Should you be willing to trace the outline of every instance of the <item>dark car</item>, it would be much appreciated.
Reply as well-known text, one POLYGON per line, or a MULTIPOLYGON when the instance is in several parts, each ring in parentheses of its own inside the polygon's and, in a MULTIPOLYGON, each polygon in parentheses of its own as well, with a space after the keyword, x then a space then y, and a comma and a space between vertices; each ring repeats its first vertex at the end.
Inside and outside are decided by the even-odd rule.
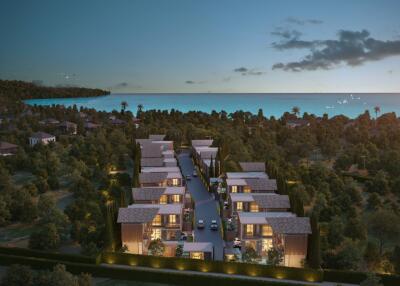
POLYGON ((187 181, 191 180, 191 176, 190 175, 186 175, 186 179, 187 181))
POLYGON ((203 229, 205 226, 204 220, 200 219, 199 219, 197 223, 197 228, 199 229, 203 229))
POLYGON ((195 169, 193 172, 193 177, 197 177, 197 171, 195 169))
POLYGON ((218 225, 216 220, 212 220, 210 225, 210 229, 213 230, 218 230, 218 225))

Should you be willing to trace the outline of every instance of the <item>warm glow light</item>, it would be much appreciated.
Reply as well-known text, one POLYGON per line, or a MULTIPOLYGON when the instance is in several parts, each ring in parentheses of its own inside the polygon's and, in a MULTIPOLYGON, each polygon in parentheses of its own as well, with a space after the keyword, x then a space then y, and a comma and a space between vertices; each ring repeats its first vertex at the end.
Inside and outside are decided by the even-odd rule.
POLYGON ((113 264, 115 261, 112 259, 108 259, 107 262, 109 264, 113 264))
POLYGON ((226 268, 226 273, 229 274, 234 274, 235 273, 234 269, 230 268, 228 268, 227 270, 226 268))
POLYGON ((137 264, 137 262, 135 261, 131 261, 128 263, 132 266, 136 266, 137 264))
POLYGON ((309 276, 305 279, 309 282, 314 282, 315 280, 313 276, 309 276))
POLYGON ((203 266, 201 269, 202 272, 208 272, 209 271, 207 267, 203 266))
POLYGON ((185 270, 185 268, 183 264, 178 264, 177 267, 177 269, 183 271, 181 270, 185 270))
POLYGON ((160 268, 160 264, 158 263, 153 263, 152 266, 154 268, 160 268))
POLYGON ((248 273, 250 274, 248 275, 253 276, 257 276, 257 272, 253 271, 252 271, 248 273))
POLYGON ((276 276, 277 279, 281 279, 285 278, 283 274, 282 273, 278 273, 276 276))

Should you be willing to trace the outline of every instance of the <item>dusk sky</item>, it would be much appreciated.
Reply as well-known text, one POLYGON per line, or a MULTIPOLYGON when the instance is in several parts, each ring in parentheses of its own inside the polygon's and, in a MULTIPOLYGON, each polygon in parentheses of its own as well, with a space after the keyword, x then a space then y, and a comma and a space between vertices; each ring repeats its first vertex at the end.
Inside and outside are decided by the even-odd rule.
POLYGON ((181 0, 105 1, 59 1, 55 0, 41 1, 2 0, 0 12, 0 78, 37 81, 47 85, 75 85, 110 89, 116 92, 400 92, 400 0, 289 1, 224 1, 220 0, 198 1, 181 0))

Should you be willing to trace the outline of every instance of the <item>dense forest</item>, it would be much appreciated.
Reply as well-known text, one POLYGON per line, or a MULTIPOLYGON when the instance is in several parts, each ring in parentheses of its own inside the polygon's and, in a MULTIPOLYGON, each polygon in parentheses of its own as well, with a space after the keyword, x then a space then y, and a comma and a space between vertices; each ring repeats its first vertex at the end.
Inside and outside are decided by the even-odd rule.
POLYGON ((300 117, 298 107, 278 118, 266 118, 260 108, 258 114, 240 111, 229 114, 223 111, 210 113, 149 110, 145 112, 138 101, 138 113, 134 116, 130 111, 125 111, 126 103, 121 104, 121 110, 109 113, 63 106, 29 107, 21 103, 12 103, 1 115, 4 119, 0 126, 0 141, 5 141, 19 145, 17 155, 0 157, 0 225, 7 226, 20 222, 34 224, 36 230, 30 235, 29 246, 38 249, 50 248, 57 249, 68 240, 80 244, 82 253, 92 255, 112 244, 115 231, 111 218, 116 207, 128 204, 130 192, 134 144, 133 138, 146 138, 151 133, 167 135, 167 139, 174 140, 177 147, 190 145, 190 139, 214 138, 214 144, 224 151, 223 161, 225 171, 239 171, 238 161, 265 161, 270 176, 277 179, 282 193, 290 193, 298 202, 296 212, 312 217, 318 243, 313 245, 313 257, 308 262, 310 266, 320 265, 325 268, 400 273, 400 121, 394 113, 372 116, 367 112, 352 120, 344 116, 320 117, 305 113, 300 117), (37 130, 57 135, 57 143, 45 146, 28 146, 28 136, 37 130), (78 125, 78 135, 60 133, 56 126, 39 124, 45 118, 73 121, 78 125), (58 209, 51 195, 62 188, 73 194, 73 201, 63 210, 58 209), (102 126, 93 130, 86 129, 84 124, 89 121, 102 126), (17 181, 21 174, 28 174, 29 180, 17 181), (303 124, 293 127, 289 123, 297 120, 303 124), (115 118, 120 119, 119 124, 115 126, 115 118), (141 120, 137 127, 135 117, 141 120))
POLYGON ((53 87, 40 85, 33 83, 21 81, 11 80, 0 80, 0 104, 4 104, 7 102, 15 102, 20 100, 36 98, 59 98, 82 97, 92 97, 106 95, 111 92, 99 89, 84 88, 78 87, 53 87))

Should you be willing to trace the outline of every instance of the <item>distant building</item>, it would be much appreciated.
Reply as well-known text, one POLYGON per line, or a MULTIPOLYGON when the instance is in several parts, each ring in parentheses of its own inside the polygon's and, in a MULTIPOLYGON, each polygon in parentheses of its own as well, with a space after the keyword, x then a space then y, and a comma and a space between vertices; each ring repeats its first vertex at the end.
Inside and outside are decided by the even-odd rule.
POLYGON ((85 122, 84 125, 85 130, 87 131, 91 131, 96 129, 102 126, 100 125, 102 124, 98 124, 91 122, 85 122))
POLYGON ((239 162, 239 164, 243 172, 264 172, 266 171, 265 167, 265 163, 263 162, 239 162))
POLYGON ((3 156, 13 155, 16 154, 18 150, 18 146, 14 144, 6 142, 0 142, 0 155, 3 156))
POLYGON ((47 118, 38 122, 40 123, 38 124, 47 125, 56 125, 60 123, 59 121, 53 118, 47 118))
POLYGON ((289 128, 293 129, 294 128, 306 126, 310 126, 310 124, 307 120, 301 119, 292 119, 294 120, 289 120, 286 122, 286 126, 289 128))
POLYGON ((59 127, 62 132, 65 133, 76 135, 77 133, 77 124, 72 122, 67 121, 63 121, 63 122, 59 124, 59 127))
POLYGON ((274 193, 277 189, 277 183, 275 179, 259 178, 228 178, 226 180, 228 193, 274 193))
POLYGON ((213 260, 213 244, 210 242, 184 242, 183 245, 183 254, 182 256, 186 258, 204 260, 208 261, 213 260))
POLYGON ((46 145, 52 142, 56 142, 56 137, 53 135, 43 132, 36 132, 29 137, 29 142, 31 146, 33 146, 39 143, 46 145))

